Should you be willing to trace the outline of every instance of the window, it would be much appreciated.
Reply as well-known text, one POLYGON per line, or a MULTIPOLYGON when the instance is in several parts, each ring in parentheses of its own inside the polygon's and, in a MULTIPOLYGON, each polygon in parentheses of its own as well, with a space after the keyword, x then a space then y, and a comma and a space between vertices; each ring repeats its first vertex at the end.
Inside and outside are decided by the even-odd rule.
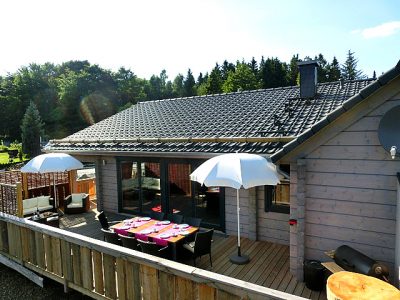
POLYGON ((281 181, 281 183, 276 186, 264 186, 265 196, 265 211, 267 212, 290 213, 290 186, 289 175, 285 172, 289 168, 284 167, 280 167, 282 173, 284 177, 281 181))

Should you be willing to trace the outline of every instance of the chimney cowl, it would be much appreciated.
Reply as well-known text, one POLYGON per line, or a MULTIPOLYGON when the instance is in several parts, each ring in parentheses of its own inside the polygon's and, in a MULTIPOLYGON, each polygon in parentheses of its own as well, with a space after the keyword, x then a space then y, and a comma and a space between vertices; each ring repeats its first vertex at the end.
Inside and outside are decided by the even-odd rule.
POLYGON ((309 60, 307 61, 298 62, 297 64, 299 69, 300 75, 300 97, 303 98, 307 99, 314 98, 316 94, 317 90, 317 69, 318 65, 317 61, 313 60, 309 60))

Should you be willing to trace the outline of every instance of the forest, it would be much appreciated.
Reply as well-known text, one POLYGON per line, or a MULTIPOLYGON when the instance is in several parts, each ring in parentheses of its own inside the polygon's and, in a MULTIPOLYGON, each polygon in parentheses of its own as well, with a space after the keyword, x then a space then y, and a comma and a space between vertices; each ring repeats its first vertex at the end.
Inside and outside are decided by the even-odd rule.
MULTIPOLYGON (((296 85, 299 79, 297 62, 302 61, 297 54, 287 63, 281 61, 277 58, 262 58, 257 62, 254 57, 249 61, 237 61, 233 63, 225 60, 222 64, 216 64, 214 68, 205 74, 200 73, 196 79, 189 68, 186 74, 178 74, 173 80, 169 80, 166 70, 162 70, 159 75, 154 75, 147 79, 137 77, 131 69, 120 68, 117 72, 108 70, 87 61, 70 61, 57 65, 51 63, 39 64, 32 63, 28 66, 22 67, 14 73, 0 76, 0 135, 2 140, 15 141, 21 141, 21 133, 24 129, 22 125, 29 127, 31 123, 29 118, 23 120, 29 106, 33 106, 38 112, 37 117, 33 114, 30 118, 40 118, 41 135, 45 139, 62 138, 99 121, 138 102, 151 100, 172 98, 270 88, 296 85)), ((336 81, 340 79, 351 80, 367 77, 357 67, 358 61, 349 49, 346 61, 341 64, 335 57, 329 63, 321 53, 313 58, 318 61, 318 82, 325 82, 336 81)))

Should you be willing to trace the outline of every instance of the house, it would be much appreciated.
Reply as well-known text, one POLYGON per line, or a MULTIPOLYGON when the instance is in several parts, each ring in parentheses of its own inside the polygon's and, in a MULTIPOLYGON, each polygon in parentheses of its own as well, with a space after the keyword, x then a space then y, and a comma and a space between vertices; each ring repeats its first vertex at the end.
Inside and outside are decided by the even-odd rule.
POLYGON ((269 156, 286 178, 278 187, 259 187, 240 191, 241 207, 241 231, 244 237, 290 245, 290 270, 301 280, 303 259, 325 259, 323 251, 335 249, 345 243, 390 266, 393 274, 395 257, 397 182, 396 173, 400 166, 381 145, 378 136, 379 122, 388 110, 400 104, 400 62, 392 69, 378 78, 317 84, 316 79, 316 62, 300 63, 301 86, 143 102, 61 140, 51 140, 45 150, 71 153, 83 162, 95 162, 96 168, 98 207, 107 211, 148 214, 152 210, 161 210, 169 213, 178 212, 184 215, 202 217, 204 226, 213 227, 232 235, 236 235, 236 219, 235 190, 227 188, 205 188, 189 180, 189 174, 205 160, 218 154, 238 151, 269 156))

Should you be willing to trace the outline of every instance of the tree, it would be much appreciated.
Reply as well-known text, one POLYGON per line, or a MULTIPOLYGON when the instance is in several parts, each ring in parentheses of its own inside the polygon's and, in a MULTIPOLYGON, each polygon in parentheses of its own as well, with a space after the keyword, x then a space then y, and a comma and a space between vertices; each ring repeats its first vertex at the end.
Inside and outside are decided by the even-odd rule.
POLYGON ((288 77, 287 81, 290 86, 295 86, 297 83, 298 73, 299 75, 298 62, 300 61, 299 56, 298 54, 294 55, 293 55, 290 61, 288 69, 288 77))
POLYGON ((243 62, 237 65, 235 71, 231 71, 229 72, 227 80, 223 83, 222 88, 225 93, 231 92, 235 92, 239 90, 253 90, 259 88, 259 84, 256 76, 250 66, 243 62))
POLYGON ((21 128, 21 133, 23 152, 27 154, 31 157, 37 156, 41 153, 40 144, 40 137, 43 133, 43 129, 44 125, 42 122, 39 112, 35 104, 31 102, 26 111, 22 121, 21 128))
POLYGON ((184 92, 184 96, 187 97, 194 96, 196 93, 195 87, 195 83, 196 83, 192 73, 190 69, 188 69, 187 75, 183 82, 184 92))
POLYGON ((172 84, 173 96, 176 97, 183 97, 184 93, 184 77, 182 74, 178 74, 175 78, 172 84))
POLYGON ((287 86, 287 67, 285 63, 280 62, 278 58, 268 58, 261 66, 260 62, 260 71, 262 86, 262 88, 271 88, 287 86))
POLYGON ((349 50, 347 56, 347 58, 344 64, 342 65, 341 70, 341 75, 344 80, 354 80, 361 79, 365 78, 365 76, 361 70, 357 69, 358 59, 355 58, 354 53, 349 50))
POLYGON ((317 71, 317 81, 320 83, 327 82, 328 80, 328 74, 330 65, 329 65, 327 61, 322 54, 319 54, 318 57, 315 57, 315 61, 316 60, 318 64, 317 71))
POLYGON ((208 94, 217 94, 222 92, 222 87, 223 81, 222 74, 220 68, 218 64, 216 64, 216 65, 211 72, 209 76, 205 87, 207 95, 208 94))
POLYGON ((334 57, 331 64, 329 65, 328 76, 328 81, 330 82, 337 81, 341 78, 341 74, 340 67, 338 60, 334 57))

